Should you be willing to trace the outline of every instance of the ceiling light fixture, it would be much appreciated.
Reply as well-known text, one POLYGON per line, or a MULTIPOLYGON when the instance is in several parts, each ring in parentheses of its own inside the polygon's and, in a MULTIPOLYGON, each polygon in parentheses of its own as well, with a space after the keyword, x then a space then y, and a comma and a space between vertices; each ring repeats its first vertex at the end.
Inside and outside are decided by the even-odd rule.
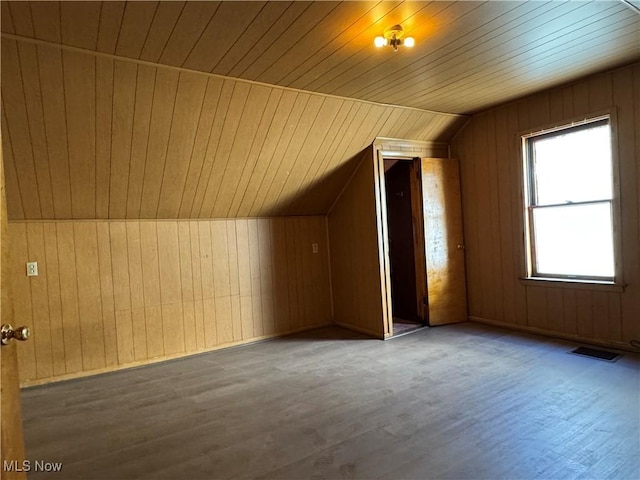
POLYGON ((383 36, 377 36, 374 40, 374 45, 379 48, 389 45, 393 48, 394 51, 398 51, 398 46, 403 45, 409 48, 413 47, 415 44, 415 39, 412 37, 405 37, 403 40, 404 32, 401 25, 394 25, 389 27, 385 28, 383 36))

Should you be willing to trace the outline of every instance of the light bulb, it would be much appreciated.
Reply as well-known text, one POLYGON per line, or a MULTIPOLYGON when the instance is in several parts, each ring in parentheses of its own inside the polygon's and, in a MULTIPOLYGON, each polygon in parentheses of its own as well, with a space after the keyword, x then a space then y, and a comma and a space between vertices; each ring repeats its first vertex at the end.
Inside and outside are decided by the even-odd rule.
POLYGON ((374 40, 374 45, 379 48, 385 46, 386 44, 386 40, 385 38, 381 36, 377 36, 374 40))
POLYGON ((403 42, 404 46, 410 48, 415 46, 415 39, 412 37, 406 37, 403 42))

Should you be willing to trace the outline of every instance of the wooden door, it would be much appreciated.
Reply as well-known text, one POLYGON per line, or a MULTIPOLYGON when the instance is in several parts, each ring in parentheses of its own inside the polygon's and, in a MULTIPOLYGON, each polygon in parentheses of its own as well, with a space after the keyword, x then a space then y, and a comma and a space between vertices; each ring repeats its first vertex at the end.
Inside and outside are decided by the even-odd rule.
POLYGON ((428 293, 429 325, 439 325, 467 321, 466 289, 460 188, 459 163, 454 159, 445 159, 421 158, 423 215, 425 242, 427 287, 428 293))
MULTIPOLYGON (((20 348, 15 340, 11 340, 8 345, 0 345, 0 479, 5 480, 26 479, 26 475, 23 471, 23 463, 25 456, 19 393, 19 381, 16 348, 20 348)), ((3 162, 0 152, 0 267, 0 292, 1 296, 0 311, 0 323, 15 325, 13 317, 13 311, 11 303, 8 269, 8 241, 3 162)))

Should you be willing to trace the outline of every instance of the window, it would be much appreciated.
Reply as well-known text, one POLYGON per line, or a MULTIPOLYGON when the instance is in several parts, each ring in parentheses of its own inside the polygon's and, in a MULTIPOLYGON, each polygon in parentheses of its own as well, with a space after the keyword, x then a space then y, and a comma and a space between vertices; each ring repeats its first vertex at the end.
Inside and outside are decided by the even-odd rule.
POLYGON ((614 238, 613 171, 610 120, 607 116, 567 127, 525 136, 523 142, 525 173, 526 224, 528 255, 528 277, 560 279, 612 282, 616 279, 614 238))

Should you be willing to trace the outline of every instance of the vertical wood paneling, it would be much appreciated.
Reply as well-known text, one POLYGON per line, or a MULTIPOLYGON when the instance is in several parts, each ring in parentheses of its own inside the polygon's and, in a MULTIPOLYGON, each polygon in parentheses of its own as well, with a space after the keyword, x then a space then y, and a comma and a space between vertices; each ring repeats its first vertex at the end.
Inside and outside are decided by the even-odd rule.
MULTIPOLYGON (((34 344, 36 367, 36 376, 45 378, 53 375, 51 324, 47 320, 49 316, 49 305, 46 281, 39 276, 30 280, 31 288, 32 329, 38 331, 38 335, 34 335, 33 340, 34 344)), ((37 261, 40 266, 46 267, 46 257, 43 224, 27 224, 27 248, 30 261, 37 261)), ((20 322, 24 322, 20 317, 16 317, 20 322)))
POLYGON ((74 244, 77 268, 78 306, 81 328, 81 340, 83 364, 83 370, 94 370, 106 367, 105 340, 103 327, 101 285, 98 250, 97 228, 95 223, 78 222, 74 224, 74 244))
MULTIPOLYGON (((2 41, 2 57, 3 61, 2 76, 3 91, 2 95, 3 105, 6 121, 2 124, 6 131, 7 138, 10 142, 12 155, 6 157, 5 162, 13 159, 20 188, 30 192, 29 196, 22 193, 21 198, 22 207, 26 218, 36 218, 32 215, 41 215, 40 202, 30 134, 23 81, 23 75, 20 68, 19 52, 17 43, 12 41, 2 41), (11 93, 5 93, 5 84, 11 93)), ((11 219, 11 208, 8 201, 8 214, 11 219)), ((12 193, 9 188, 7 194, 12 193)))
POLYGON ((185 160, 191 155, 198 123, 201 113, 207 80, 204 76, 182 72, 179 77, 170 138, 167 149, 167 157, 161 184, 161 193, 156 216, 160 218, 177 218, 189 165, 185 160))
POLYGON ((129 2, 124 5, 124 10, 122 14, 122 20, 115 50, 116 55, 121 56, 139 58, 150 27, 159 6, 159 2, 129 2))
POLYGON ((222 344, 230 343, 233 339, 233 332, 230 295, 229 256, 226 225, 225 221, 217 220, 210 223, 211 231, 211 242, 213 266, 213 287, 215 300, 216 334, 219 343, 222 344))
MULTIPOLYGON (((259 2, 229 3, 221 2, 203 32, 194 44, 187 57, 181 65, 190 69, 210 72, 229 51, 221 48, 212 50, 210 45, 219 45, 226 42, 233 44, 246 33, 249 26, 255 18, 265 7, 266 2, 259 2), (234 22, 238 28, 233 31, 228 31, 225 27, 234 22)), ((282 7, 276 7, 278 12, 282 7)))
POLYGON ((214 285, 213 272, 213 255, 211 239, 211 229, 209 223, 198 222, 199 246, 199 261, 201 268, 202 296, 203 300, 204 330, 204 343, 206 347, 214 347, 217 343, 217 327, 215 321, 214 285))
POLYGON ((266 219, 253 220, 257 225, 258 247, 258 253, 260 260, 259 268, 261 297, 262 305, 262 325, 264 334, 269 335, 275 332, 274 297, 273 270, 272 248, 271 241, 271 221, 266 219))
MULTIPOLYGON (((126 222, 110 222, 108 226, 110 231, 110 243, 113 275, 112 280, 114 291, 114 300, 116 324, 116 334, 115 339, 117 347, 119 365, 133 362, 135 358, 135 339, 139 340, 139 336, 134 337, 130 291, 130 280, 128 256, 129 249, 127 239, 126 222)), ((146 341, 143 347, 146 351, 146 341)))
MULTIPOLYGON (((266 83, 341 96, 448 112, 477 112, 504 101, 539 91, 562 82, 636 61, 639 22, 636 13, 621 2, 474 2, 440 2, 416 1, 407 3, 363 1, 353 2, 203 2, 10 2, 3 6, 2 32, 137 59, 266 83), (389 48, 375 49, 370 41, 387 25, 402 24, 406 32, 418 38, 416 47, 396 55, 389 48)), ((402 114, 403 122, 411 122, 412 113, 402 114)))
POLYGON ((218 141, 213 152, 211 168, 204 191, 203 200, 200 209, 200 215, 206 217, 211 217, 215 206, 215 202, 222 184, 223 176, 228 164, 230 154, 236 141, 242 141, 238 134, 241 127, 242 116, 247 106, 247 102, 250 86, 246 84, 237 83, 228 87, 232 89, 231 96, 229 101, 218 141))
POLYGON ((99 56, 96 60, 96 147, 95 155, 96 159, 96 218, 105 218, 109 217, 110 181, 111 169, 112 137, 114 85, 114 61, 99 56))
POLYGON ((117 329, 115 317, 115 299, 113 281, 113 273, 111 249, 111 237, 108 223, 102 222, 96 224, 98 240, 98 256, 100 280, 100 287, 105 356, 105 362, 107 367, 112 367, 118 365, 118 354, 116 337, 117 333, 117 329))
POLYGON ((162 308, 162 318, 164 349, 164 354, 174 354, 185 351, 184 324, 182 308, 182 296, 178 226, 176 222, 157 222, 157 230, 160 288, 160 292, 162 308))
POLYGON ((15 30, 12 17, 11 11, 8 2, 3 2, 1 5, 1 12, 0 16, 1 20, 2 32, 15 33, 15 30))
MULTIPOLYGON (((61 27, 59 22, 51 19, 60 19, 60 3, 56 2, 40 2, 37 8, 31 8, 31 14, 33 22, 35 36, 44 40, 56 43, 61 42, 61 27)), ((5 31, 4 26, 5 17, 4 3, 3 6, 3 20, 3 31, 5 31)))
POLYGON ((193 283, 194 304, 196 331, 195 329, 196 339, 196 345, 198 349, 205 348, 205 337, 203 292, 202 271, 199 228, 199 222, 189 222, 189 226, 191 249, 191 263, 193 283))
POLYGON ((183 305, 183 310, 184 320, 183 324, 184 346, 184 351, 189 352, 197 349, 197 333, 194 296, 194 278, 192 262, 191 237, 190 226, 190 222, 179 222, 177 226, 178 228, 178 237, 180 280, 181 289, 180 294, 180 300, 183 305))
MULTIPOLYGON (((201 112, 199 119, 195 138, 181 200, 179 214, 181 218, 193 216, 194 208, 194 202, 200 179, 206 160, 206 156, 212 132, 212 127, 216 114, 223 85, 223 81, 218 78, 209 78, 207 84, 201 112)), ((200 203, 197 204, 199 209, 200 203)))
POLYGON ((39 98, 41 89, 40 85, 41 81, 38 69, 36 46, 19 43, 19 53, 22 71, 29 136, 33 154, 33 159, 38 190, 38 195, 42 218, 47 219, 54 218, 54 209, 49 168, 48 150, 41 105, 39 98))
POLYGON ((182 11, 175 25, 158 61, 161 63, 172 65, 181 65, 183 64, 197 39, 200 38, 205 28, 215 13, 219 4, 218 2, 187 2, 182 11))
POLYGON ((288 295, 289 283, 287 265, 286 224, 284 218, 277 218, 272 221, 272 236, 271 240, 273 267, 274 309, 277 314, 275 318, 275 327, 276 331, 285 331, 290 330, 289 293, 288 295))
POLYGON ((113 54, 115 51, 122 27, 123 14, 126 7, 126 3, 122 1, 115 1, 113 2, 104 2, 101 6, 98 35, 95 50, 102 52, 113 54))
MULTIPOLYGON (((14 160, 11 143, 8 138, 9 132, 3 129, 2 136, 3 162, 5 166, 4 171, 6 184, 5 189, 5 195, 14 199, 13 206, 13 216, 17 219, 25 219, 23 204, 14 160)), ((6 126, 6 112, 3 110, 1 122, 6 126)))
MULTIPOLYGON (((224 75, 234 75, 232 72, 236 66, 244 65, 248 64, 247 59, 259 57, 264 50, 269 46, 260 41, 265 35, 269 35, 277 31, 281 25, 286 25, 296 18, 305 10, 309 7, 310 3, 294 2, 287 4, 283 2, 267 2, 266 7, 251 25, 243 34, 231 47, 220 60, 216 66, 215 71, 224 75)), ((224 9, 224 3, 221 8, 224 9)))
MULTIPOLYGON (((53 223, 48 223, 43 225, 44 235, 45 255, 44 270, 46 274, 48 313, 49 327, 51 342, 53 372, 53 376, 58 376, 66 374, 64 334, 62 318, 63 316, 58 259, 58 251, 56 225, 53 223)), ((111 334, 116 331, 112 329, 111 334)))
POLYGON ((245 108, 236 133, 233 144, 226 163, 224 169, 220 169, 221 173, 221 182, 215 197, 211 214, 214 217, 223 217, 229 214, 236 190, 244 172, 248 157, 254 141, 272 90, 261 86, 252 85, 248 94, 247 104, 251 108, 245 108), (261 116, 255 113, 261 111, 261 116))
POLYGON ((131 254, 135 258, 138 248, 142 266, 140 284, 143 288, 143 294, 142 298, 144 310, 143 315, 146 335, 147 353, 150 358, 163 356, 165 342, 162 318, 158 247, 157 222, 140 221, 142 222, 128 222, 128 232, 135 233, 139 230, 139 245, 135 241, 130 248, 130 269, 133 264, 131 254))
POLYGON ((91 50, 96 49, 97 45, 101 8, 101 4, 97 2, 86 2, 76 5, 71 3, 61 2, 61 20, 62 42, 68 45, 91 50))
MULTIPOLYGON (((42 107, 46 133, 52 187, 55 218, 62 219, 72 218, 71 179, 69 168, 69 156, 67 118, 62 57, 62 52, 54 48, 42 46, 38 46, 38 58, 41 78, 47 80, 41 82, 42 107)), ((3 55, 3 73, 5 66, 5 59, 3 55)), ((6 88, 3 80, 2 89, 6 88)))
POLYGON ((159 2, 150 27, 147 33, 143 46, 140 58, 144 60, 157 62, 161 55, 172 31, 182 12, 186 5, 186 1, 178 2, 159 2))
MULTIPOLYGON (((511 241, 512 223, 510 195, 511 184, 513 183, 511 166, 506 162, 500 162, 499 159, 509 155, 510 150, 508 144, 502 141, 497 141, 498 134, 496 137, 496 160, 497 164, 496 193, 500 218, 499 239, 500 248, 498 250, 501 260, 500 284, 498 286, 498 293, 502 302, 502 309, 503 315, 501 319, 510 318, 516 318, 515 291, 513 283, 504 280, 518 275, 513 260, 513 246, 511 241)), ((496 132, 505 131, 509 126, 509 111, 506 107, 496 111, 495 124, 496 132)))
POLYGON ((112 129, 110 167, 111 171, 109 195, 110 204, 109 211, 109 218, 126 218, 129 178, 132 161, 132 134, 136 97, 136 88, 137 66, 123 62, 114 62, 112 129))
POLYGON ((289 320, 292 329, 298 328, 301 316, 298 304, 298 289, 296 265, 296 261, 298 245, 295 234, 296 232, 296 226, 294 222, 285 222, 286 248, 286 261, 287 277, 289 280, 288 286, 289 312, 289 320))
POLYGON ((331 262, 331 279, 334 307, 334 321, 382 337, 384 336, 383 319, 382 290, 379 264, 378 229, 376 222, 374 159, 373 149, 369 148, 362 152, 357 170, 329 214, 328 222, 331 262))
MULTIPOLYGON (((153 303, 151 298, 147 301, 145 294, 144 271, 143 261, 141 257, 142 247, 140 228, 139 222, 127 222, 125 225, 126 235, 128 286, 128 292, 130 296, 131 306, 131 320, 134 355, 136 360, 147 358, 149 354, 149 340, 147 331, 145 307, 149 304, 157 306, 158 302, 153 303)), ((157 278, 151 274, 146 276, 147 279, 153 279, 157 278)))
MULTIPOLYGON (((292 224, 292 235, 294 239, 295 245, 293 252, 295 252, 294 261, 295 276, 298 278, 302 278, 304 274, 303 261, 303 252, 304 248, 300 224, 300 221, 297 217, 292 224)), ((305 303, 304 287, 303 282, 296 282, 296 305, 299 317, 304 318, 307 316, 310 310, 310 306, 305 303)))
POLYGON ((69 165, 73 218, 95 218, 96 210, 95 144, 95 89, 96 85, 95 74, 95 59, 75 52, 63 52, 64 87, 65 91, 65 105, 67 117, 69 160, 69 165))
POLYGON ((311 265, 309 259, 310 246, 308 226, 302 217, 298 217, 296 223, 296 233, 298 237, 296 255, 296 266, 298 274, 302 279, 298 286, 298 309, 306 318, 312 318, 316 313, 315 305, 311 293, 311 285, 310 276, 306 276, 305 273, 311 271, 311 265))
POLYGON ((20 355, 22 383, 39 383, 168 358, 327 324, 331 321, 325 217, 318 216, 235 220, 23 222, 10 224, 11 239, 16 246, 11 268, 15 282, 14 298, 16 313, 33 331, 33 342, 27 342, 20 355), (40 273, 38 277, 26 277, 25 261, 39 261, 40 273), (319 254, 312 254, 311 243, 319 243, 319 254))
POLYGON ((637 161, 640 141, 637 133, 640 103, 640 89, 637 85, 639 66, 635 65, 583 79, 573 84, 553 89, 474 117, 453 142, 452 149, 462 165, 464 217, 467 245, 466 255, 468 270, 469 306, 471 316, 499 323, 525 325, 532 328, 606 342, 627 342, 640 336, 637 320, 640 316, 638 281, 640 277, 640 260, 638 252, 640 241, 639 221, 640 201, 637 161), (522 162, 519 133, 556 124, 566 124, 579 116, 602 113, 605 109, 615 109, 616 138, 613 147, 619 164, 620 221, 621 259, 625 289, 622 293, 580 288, 524 286, 518 281, 524 272, 523 202, 522 195, 522 162), (494 285, 500 294, 489 295, 487 284, 494 285), (495 248, 495 232, 498 227, 501 233, 498 237, 500 248, 495 248), (496 162, 496 169, 486 162, 487 155, 496 162), (500 317, 500 308, 504 308, 504 317, 500 317), (496 261, 496 252, 503 263, 496 261))
POLYGON ((57 231, 60 281, 60 286, 63 315, 64 342, 66 369, 66 373, 76 373, 83 371, 82 342, 82 337, 78 303, 78 283, 76 265, 74 227, 72 222, 62 222, 57 224, 57 231))
MULTIPOLYGON (((258 211, 263 212, 270 212, 266 215, 274 215, 279 198, 286 182, 291 176, 296 159, 296 155, 292 155, 292 152, 298 152, 303 155, 303 145, 311 143, 307 140, 312 133, 312 129, 321 109, 325 102, 324 98, 313 96, 304 103, 304 113, 297 122, 296 128, 284 151, 281 155, 281 159, 276 166, 272 164, 270 171, 273 175, 266 191, 266 195, 259 207, 258 211)), ((313 131, 313 135, 318 135, 322 132, 316 127, 313 131)), ((276 154, 279 155, 278 150, 276 154)))
POLYGON ((162 181, 166 160, 167 150, 175 108, 179 73, 169 70, 157 70, 156 74, 154 95, 149 134, 153 141, 149 141, 148 146, 145 167, 140 214, 140 218, 155 218, 158 212, 162 181))
POLYGON ((251 299, 252 303, 251 307, 253 324, 253 331, 255 336, 260 336, 264 335, 263 317, 262 310, 261 270, 260 268, 261 262, 259 247, 259 238, 257 224, 256 220, 249 220, 247 224, 248 228, 248 236, 251 282, 251 299))
POLYGON ((133 128, 131 143, 131 160, 128 171, 128 185, 126 201, 126 218, 138 218, 140 215, 148 147, 151 140, 149 136, 151 119, 151 115, 156 77, 156 70, 146 65, 138 65, 137 72, 133 128))
MULTIPOLYGON (((232 220, 225 221, 227 238, 229 274, 229 288, 231 303, 231 313, 233 341, 240 341, 242 338, 242 324, 240 299, 239 278, 239 265, 236 226, 236 222, 232 220)), ((284 328, 277 331, 289 331, 284 328)), ((285 311, 283 306, 283 312, 285 311)))
POLYGON ((34 34, 34 30, 32 18, 30 10, 30 6, 28 2, 9 3, 9 12, 15 31, 18 35, 31 36, 34 34))
POLYGON ((622 258, 624 267, 623 280, 628 284, 627 291, 621 297, 622 335, 624 339, 640 338, 640 324, 626 320, 638 317, 640 310, 640 249, 638 245, 640 241, 640 168, 637 163, 640 156, 640 137, 638 124, 640 117, 640 88, 637 84, 640 80, 640 70, 637 65, 633 68, 624 69, 613 72, 612 87, 618 118, 618 152, 620 187, 622 194, 630 192, 622 197, 630 199, 622 205, 621 211, 623 228, 621 233, 622 247, 622 258))
MULTIPOLYGON (((3 38, 2 98, 4 119, 2 123, 8 179, 15 173, 16 179, 7 186, 9 216, 13 219, 52 219, 225 218, 325 214, 351 174, 349 160, 379 136, 424 140, 448 140, 464 117, 386 106, 296 91, 203 74, 94 55, 86 52, 63 50, 52 44, 37 44, 3 38)), ((118 11, 105 4, 101 13, 118 16, 118 11)), ((167 8, 160 4, 153 22, 167 8)), ((103 37, 107 51, 114 40, 103 37)))
MULTIPOLYGON (((252 274, 251 270, 252 264, 250 254, 250 244, 248 220, 235 220, 236 234, 236 239, 238 259, 238 274, 241 317, 241 330, 243 338, 249 338, 254 336, 252 290, 252 274)), ((293 224, 289 221, 288 224, 293 224)))

